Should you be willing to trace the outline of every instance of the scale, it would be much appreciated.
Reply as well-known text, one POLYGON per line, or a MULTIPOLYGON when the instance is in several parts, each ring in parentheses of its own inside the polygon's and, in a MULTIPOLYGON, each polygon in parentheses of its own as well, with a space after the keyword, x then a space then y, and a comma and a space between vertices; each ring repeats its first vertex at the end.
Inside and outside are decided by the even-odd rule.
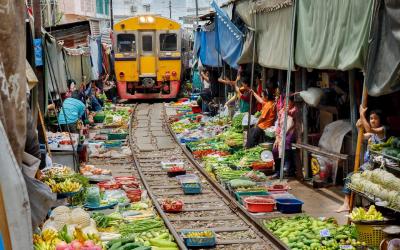
POLYGON ((263 150, 260 155, 262 161, 267 162, 273 161, 274 159, 272 152, 268 150, 263 150))

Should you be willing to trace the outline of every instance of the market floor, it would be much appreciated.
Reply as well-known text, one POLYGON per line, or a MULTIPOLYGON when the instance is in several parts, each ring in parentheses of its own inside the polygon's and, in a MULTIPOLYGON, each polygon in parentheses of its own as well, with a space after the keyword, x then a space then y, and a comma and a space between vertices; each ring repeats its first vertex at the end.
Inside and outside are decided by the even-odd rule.
POLYGON ((304 202, 303 209, 305 213, 315 217, 334 217, 339 224, 347 224, 347 213, 336 213, 335 210, 342 204, 344 197, 339 191, 339 187, 331 187, 327 188, 315 189, 296 180, 290 180, 289 183, 291 188, 290 193, 292 194, 304 202))

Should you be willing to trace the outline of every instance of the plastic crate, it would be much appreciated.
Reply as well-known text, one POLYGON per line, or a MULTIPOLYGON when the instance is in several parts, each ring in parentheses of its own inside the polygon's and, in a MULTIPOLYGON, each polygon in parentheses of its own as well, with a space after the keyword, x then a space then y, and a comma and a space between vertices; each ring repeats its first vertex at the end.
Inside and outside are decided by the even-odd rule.
POLYGON ((110 133, 107 135, 107 139, 110 140, 121 140, 126 139, 126 138, 128 135, 128 133, 110 133))
POLYGON ((168 177, 175 177, 180 175, 184 175, 186 174, 186 170, 181 170, 183 171, 168 171, 167 173, 168 177))
POLYGON ((115 141, 111 142, 105 142, 104 145, 105 148, 118 148, 122 146, 122 142, 120 141, 115 141))
POLYGON ((200 183, 182 183, 182 186, 184 194, 200 194, 202 192, 202 188, 200 183))
POLYGON ((193 138, 182 138, 180 139, 180 143, 185 143, 194 142, 199 140, 199 138, 195 137, 191 137, 193 138))
POLYGON ((182 236, 184 240, 185 245, 188 247, 194 247, 198 248, 205 247, 214 247, 216 244, 216 239, 215 232, 211 230, 207 230, 212 232, 212 237, 202 237, 190 238, 186 237, 187 234, 191 232, 201 232, 206 230, 182 230, 181 233, 182 236))
POLYGON ((93 118, 94 122, 96 123, 100 123, 104 122, 105 116, 104 114, 96 114, 93 118))
POLYGON ((199 106, 191 106, 192 110, 192 111, 194 114, 199 113, 201 113, 201 107, 199 106))
POLYGON ((297 199, 293 199, 278 198, 276 201, 277 210, 282 213, 298 213, 302 212, 302 205, 305 203, 302 201, 297 199))
POLYGON ((352 222, 356 225, 355 226, 358 234, 358 239, 359 241, 364 242, 370 247, 379 247, 382 240, 383 240, 385 236, 383 231, 382 230, 388 225, 366 224, 361 224, 352 222))
POLYGON ((273 212, 275 207, 275 202, 271 197, 251 196, 243 199, 244 205, 249 212, 256 213, 260 213, 273 212))

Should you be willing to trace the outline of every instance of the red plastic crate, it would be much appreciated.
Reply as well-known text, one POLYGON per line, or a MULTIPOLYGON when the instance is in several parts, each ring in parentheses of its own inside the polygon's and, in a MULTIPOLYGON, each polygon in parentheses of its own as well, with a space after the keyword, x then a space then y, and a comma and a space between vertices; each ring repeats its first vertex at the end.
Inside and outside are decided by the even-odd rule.
POLYGON ((200 106, 191 106, 193 114, 194 113, 201 113, 201 111, 202 111, 200 106))
POLYGON ((249 196, 251 197, 244 198, 243 201, 244 205, 249 212, 257 213, 266 212, 273 212, 275 207, 275 202, 273 199, 261 197, 253 196, 249 196))

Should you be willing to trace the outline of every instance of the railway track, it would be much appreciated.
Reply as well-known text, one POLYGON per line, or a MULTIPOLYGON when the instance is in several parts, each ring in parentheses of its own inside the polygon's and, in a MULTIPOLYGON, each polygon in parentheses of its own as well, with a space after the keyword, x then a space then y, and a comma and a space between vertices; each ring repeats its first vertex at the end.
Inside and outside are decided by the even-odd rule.
POLYGON ((181 249, 186 249, 179 232, 186 229, 211 229, 215 231, 217 239, 216 249, 287 249, 275 237, 266 231, 223 190, 212 180, 208 176, 191 157, 176 141, 166 121, 163 104, 139 104, 132 114, 129 135, 135 169, 141 180, 160 215, 175 238, 177 243, 181 249), (162 168, 161 161, 178 160, 184 162, 188 173, 193 173, 200 177, 202 188, 202 193, 197 195, 185 195, 182 190, 176 178, 170 178, 162 168), (184 211, 176 214, 172 213, 165 213, 160 207, 161 201, 168 198, 180 199, 185 203, 184 211))

